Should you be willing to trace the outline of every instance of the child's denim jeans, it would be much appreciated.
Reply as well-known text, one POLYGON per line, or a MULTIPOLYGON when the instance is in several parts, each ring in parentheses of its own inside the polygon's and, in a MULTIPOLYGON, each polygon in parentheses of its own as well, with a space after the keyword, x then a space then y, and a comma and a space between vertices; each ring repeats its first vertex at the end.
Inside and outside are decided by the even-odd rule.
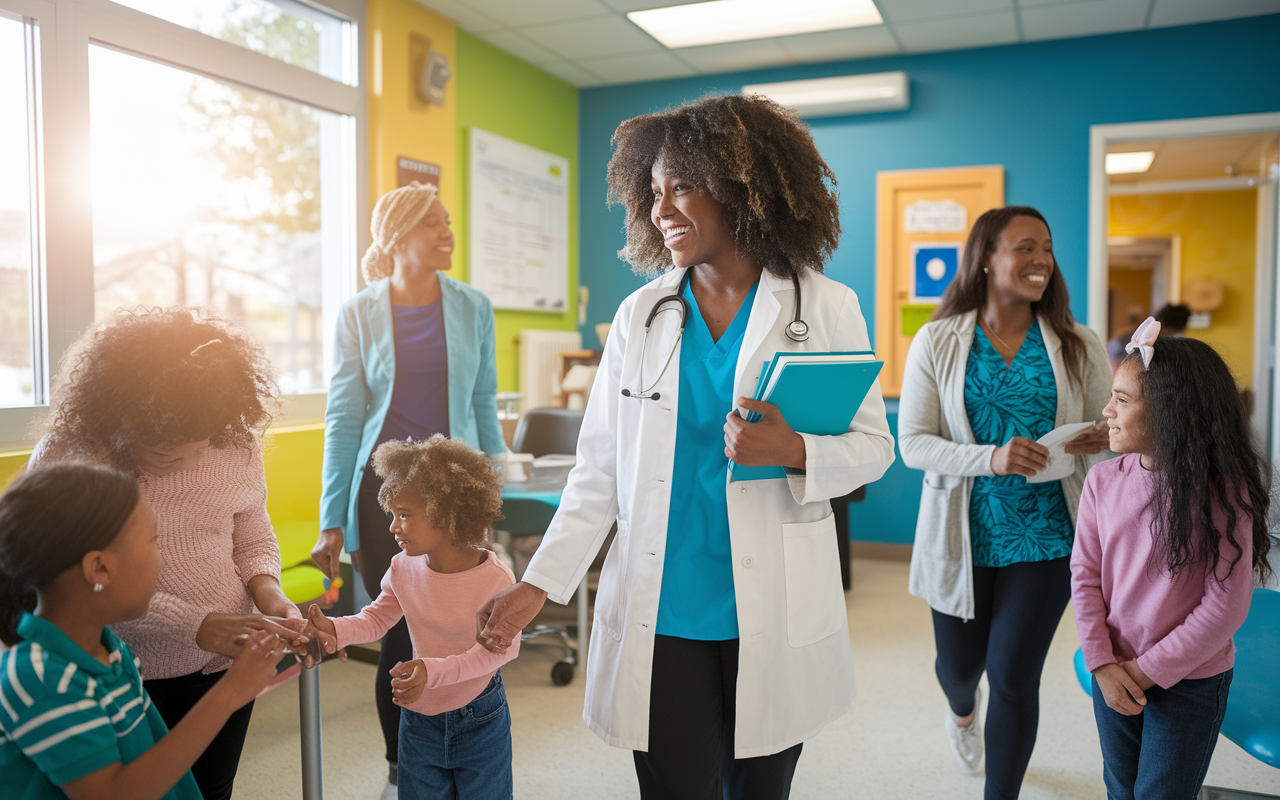
POLYGON ((430 716, 402 709, 399 733, 398 796, 401 800, 511 800, 513 794, 510 716, 500 672, 495 674, 483 692, 468 704, 458 709, 430 716))
POLYGON ((1140 715, 1125 716, 1108 707, 1095 678, 1093 682, 1093 701, 1104 761, 1104 779, 1109 800, 1130 800, 1155 797, 1192 799, 1196 797, 1204 780, 1224 716, 1233 670, 1228 670, 1212 677, 1181 681, 1166 690, 1156 685, 1145 691, 1147 703, 1140 715))

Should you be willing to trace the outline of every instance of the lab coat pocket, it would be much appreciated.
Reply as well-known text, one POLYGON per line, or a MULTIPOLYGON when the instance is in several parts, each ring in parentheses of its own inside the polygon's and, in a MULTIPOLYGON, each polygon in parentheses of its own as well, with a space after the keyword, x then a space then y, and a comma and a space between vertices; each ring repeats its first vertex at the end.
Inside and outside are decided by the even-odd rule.
POLYGON ((629 541, 629 523, 618 518, 616 536, 602 566, 596 598, 596 621, 614 640, 621 640, 625 618, 625 608, 628 591, 626 584, 629 541))
POLYGON ((804 647, 837 633, 845 623, 846 614, 841 583, 834 513, 816 522, 791 523, 782 525, 786 592, 788 642, 793 647, 804 647))

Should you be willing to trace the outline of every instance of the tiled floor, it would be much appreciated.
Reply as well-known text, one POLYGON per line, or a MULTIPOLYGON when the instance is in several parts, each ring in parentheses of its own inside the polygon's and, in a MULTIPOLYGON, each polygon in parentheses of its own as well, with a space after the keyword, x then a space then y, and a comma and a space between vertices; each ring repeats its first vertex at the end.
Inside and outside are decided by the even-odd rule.
MULTIPOLYGON (((934 649, 927 605, 906 595, 906 563, 854 560, 854 588, 847 596, 859 690, 852 711, 805 745, 793 788, 793 798, 981 798, 982 779, 965 776, 951 759, 943 731, 944 700, 933 676, 934 649)), ((553 687, 547 675, 557 656, 551 648, 529 647, 503 672, 513 716, 514 772, 517 798, 635 798, 638 794, 630 753, 605 746, 582 722, 583 681, 581 675, 568 687, 553 687)), ((1069 610, 1056 635, 1043 678, 1040 736, 1021 795, 1026 800, 1104 797, 1096 731, 1089 702, 1076 683, 1070 658, 1079 644, 1069 610)), ((326 797, 358 800, 396 797, 388 785, 372 695, 373 666, 352 662, 322 666, 326 797)), ((301 797, 296 683, 288 684, 258 701, 236 788, 238 798, 282 800, 301 797)), ((1261 764, 1222 738, 1209 771, 1209 784, 1280 795, 1280 771, 1261 764)))

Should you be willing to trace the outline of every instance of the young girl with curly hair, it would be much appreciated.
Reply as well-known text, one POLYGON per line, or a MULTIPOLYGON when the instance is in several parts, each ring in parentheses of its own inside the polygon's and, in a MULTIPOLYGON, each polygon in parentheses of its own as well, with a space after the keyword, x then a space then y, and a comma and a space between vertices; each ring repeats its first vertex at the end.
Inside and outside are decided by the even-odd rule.
POLYGON ((1248 417, 1229 369, 1213 348, 1197 339, 1158 337, 1159 323, 1150 318, 1136 331, 1114 379, 1111 400, 1105 409, 1111 449, 1125 455, 1094 467, 1088 475, 1080 505, 1071 568, 1075 615, 1086 665, 1093 675, 1093 702, 1104 760, 1104 778, 1110 800, 1130 800, 1135 797, 1197 797, 1224 717, 1234 661, 1233 635, 1249 614, 1255 575, 1264 583, 1268 575, 1270 471, 1251 434, 1248 417))
MULTIPOLYGON (((275 391, 273 375, 260 346, 248 336, 207 312, 188 309, 119 311, 88 330, 68 352, 55 379, 49 427, 32 456, 33 465, 78 459, 104 463, 134 477, 156 515, 164 566, 146 614, 113 624, 113 631, 137 652, 149 695, 170 727, 174 725, 217 683, 251 632, 271 631, 301 647, 302 616, 280 589, 280 552, 265 505, 267 492, 259 437, 270 420, 275 391)), ((206 800, 229 798, 252 708, 252 702, 236 711, 192 770, 206 800)))
POLYGON ((155 514, 133 478, 107 467, 84 464, 57 464, 25 472, 0 497, 0 639, 13 648, 0 655, 0 761, 5 796, 36 800, 72 797, 76 800, 199 800, 201 796, 189 769, 237 709, 250 702, 270 681, 285 650, 279 639, 262 630, 247 638, 224 680, 202 697, 180 721, 166 725, 142 684, 132 649, 108 628, 146 614, 162 568, 155 514))
POLYGON ((496 650, 513 643, 547 597, 567 603, 616 521, 617 533, 603 566, 587 665, 586 722, 609 744, 632 750, 642 798, 786 798, 803 743, 851 706, 853 667, 831 500, 879 478, 893 461, 893 445, 878 384, 870 390, 846 432, 828 437, 796 433, 774 405, 751 400, 762 363, 779 352, 869 351, 867 328, 854 291, 820 274, 840 235, 836 182, 804 124, 792 112, 761 96, 714 96, 626 121, 617 129, 608 174, 611 198, 626 207, 626 242, 620 255, 655 279, 625 300, 617 312, 581 429, 577 460, 555 517, 522 582, 482 608, 482 640, 496 650), (728 460, 746 466, 783 466, 787 477, 729 483, 728 460), (763 416, 752 424, 742 418, 754 410, 763 416))
MULTIPOLYGON (((493 455, 507 450, 497 415, 494 316, 490 300, 481 292, 449 276, 454 246, 450 217, 433 184, 413 183, 382 195, 373 210, 370 228, 373 240, 361 263, 367 287, 341 306, 335 331, 333 365, 326 409, 319 538, 311 554, 319 569, 336 578, 340 554, 345 547, 369 597, 376 596, 391 559, 399 551, 386 529, 387 519, 378 502, 379 484, 369 462, 375 447, 389 440, 425 440, 439 432, 493 455)), ((411 659, 411 643, 405 626, 393 625, 381 643, 374 697, 382 729, 390 782, 396 782, 400 708, 394 704, 387 672, 395 663, 411 659)))
POLYGON ((412 643, 412 659, 390 669, 393 702, 401 709, 397 759, 399 797, 408 800, 455 797, 461 800, 495 800, 512 797, 510 718, 499 668, 518 654, 518 643, 504 654, 491 653, 475 641, 475 612, 490 596, 513 585, 514 574, 487 547, 501 507, 501 483, 488 457, 459 440, 437 434, 424 442, 388 441, 373 454, 373 467, 382 482, 377 500, 391 517, 390 531, 399 549, 383 578, 379 597, 355 616, 329 619, 314 605, 310 617, 328 653, 350 644, 376 641, 403 618, 412 643))

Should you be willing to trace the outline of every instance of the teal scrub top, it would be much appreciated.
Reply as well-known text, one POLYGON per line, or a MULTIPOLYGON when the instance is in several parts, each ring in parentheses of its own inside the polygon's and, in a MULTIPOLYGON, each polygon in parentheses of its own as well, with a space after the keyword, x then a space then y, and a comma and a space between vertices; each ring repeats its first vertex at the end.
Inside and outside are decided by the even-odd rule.
MULTIPOLYGON (((1054 429, 1058 395, 1053 370, 1038 322, 1033 323, 1012 363, 1007 364, 979 326, 976 330, 966 369, 964 399, 969 421, 977 444, 1005 445, 1014 435, 1036 440, 1054 429)), ((1031 484, 1021 475, 975 477, 970 499, 970 529, 974 566, 1001 567, 1016 563, 1043 561, 1071 555, 1074 528, 1059 481, 1031 484)))
POLYGON ((758 286, 758 282, 743 301, 734 319, 718 341, 713 339, 689 286, 683 293, 691 311, 680 345, 680 381, 673 476, 671 497, 656 634, 697 640, 716 641, 739 638, 726 495, 728 459, 724 454, 724 427, 726 415, 733 409, 735 371, 742 342, 758 286))

